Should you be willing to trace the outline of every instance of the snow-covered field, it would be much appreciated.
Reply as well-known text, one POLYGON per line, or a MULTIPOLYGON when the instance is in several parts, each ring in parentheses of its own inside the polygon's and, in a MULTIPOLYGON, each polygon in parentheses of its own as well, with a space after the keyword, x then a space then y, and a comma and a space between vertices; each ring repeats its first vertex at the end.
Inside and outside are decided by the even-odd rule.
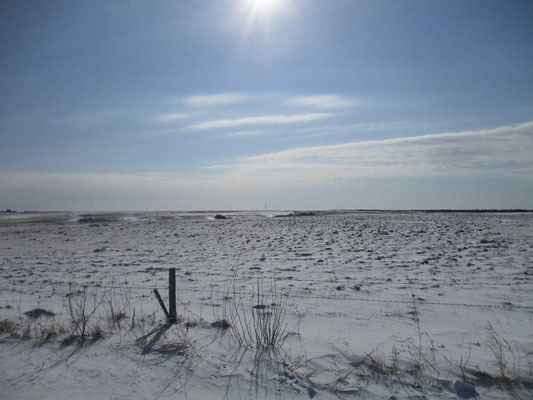
POLYGON ((466 398, 474 387, 482 399, 532 399, 533 329, 533 213, 435 213, 335 212, 304 215, 270 212, 221 212, 227 219, 213 219, 214 213, 157 212, 84 214, 68 213, 0 213, 0 321, 0 399, 142 399, 163 398, 215 399, 278 398, 441 399, 466 398), (259 281, 267 291, 275 284, 278 296, 282 296, 288 335, 283 345, 269 352, 239 347, 231 330, 211 326, 224 317, 229 304, 238 304, 244 314, 255 304, 250 296, 259 281), (95 300, 99 306, 88 324, 92 332, 98 326, 104 338, 79 345, 66 339, 73 333, 68 308, 69 293, 79 299, 84 286, 88 297, 88 310, 95 300), (177 269, 178 312, 181 324, 166 328, 163 314, 151 290, 157 287, 166 302, 168 267, 177 269), (32 319, 23 313, 40 307, 56 315, 32 319), (123 310, 126 317, 110 322, 110 308, 123 310), (43 341, 43 332, 52 331, 51 339, 43 341), (468 380, 466 389, 456 381, 468 380))

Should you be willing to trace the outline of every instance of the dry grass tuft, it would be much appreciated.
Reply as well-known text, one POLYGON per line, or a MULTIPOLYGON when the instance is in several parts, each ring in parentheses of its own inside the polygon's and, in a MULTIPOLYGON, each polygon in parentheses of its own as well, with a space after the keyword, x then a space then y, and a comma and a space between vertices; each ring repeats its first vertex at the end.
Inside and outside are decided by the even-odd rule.
POLYGON ((0 320, 0 334, 4 333, 9 335, 13 337, 17 337, 19 336, 17 332, 15 324, 13 322, 3 319, 5 320, 0 320))
POLYGON ((82 345, 86 340, 90 327, 89 323, 96 312, 105 299, 105 296, 99 296, 96 288, 90 292, 85 286, 79 290, 75 291, 73 283, 71 284, 68 296, 68 309, 69 315, 73 329, 73 333, 79 338, 79 341, 82 345))
POLYGON ((224 314, 227 318, 230 333, 238 345, 245 348, 276 349, 280 349, 289 335, 285 319, 287 308, 287 298, 277 288, 274 278, 266 288, 261 277, 252 288, 251 295, 247 296, 235 285, 235 278, 228 288, 224 303, 224 314))
POLYGON ((230 322, 225 319, 221 319, 211 323, 211 327, 212 327, 225 330, 230 328, 231 326, 230 322))
POLYGON ((92 340, 100 340, 105 338, 106 332, 99 326, 95 326, 90 330, 89 335, 90 336, 92 340))

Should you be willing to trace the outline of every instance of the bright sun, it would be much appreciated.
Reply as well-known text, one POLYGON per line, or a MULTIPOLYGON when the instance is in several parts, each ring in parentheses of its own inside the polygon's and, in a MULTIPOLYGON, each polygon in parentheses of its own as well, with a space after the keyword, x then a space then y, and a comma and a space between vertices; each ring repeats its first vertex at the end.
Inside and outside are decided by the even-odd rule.
POLYGON ((240 4, 241 6, 237 9, 239 16, 244 18, 243 31, 243 37, 249 37, 255 32, 261 32, 269 37, 275 31, 277 26, 279 26, 280 18, 285 19, 290 13, 289 0, 241 0, 240 4))
POLYGON ((257 17, 259 17, 267 15, 272 14, 279 9, 281 4, 283 0, 248 0, 248 5, 251 14, 253 14, 257 17))
POLYGON ((270 9, 275 7, 277 2, 279 4, 279 0, 250 0, 250 2, 254 8, 261 9, 270 9))

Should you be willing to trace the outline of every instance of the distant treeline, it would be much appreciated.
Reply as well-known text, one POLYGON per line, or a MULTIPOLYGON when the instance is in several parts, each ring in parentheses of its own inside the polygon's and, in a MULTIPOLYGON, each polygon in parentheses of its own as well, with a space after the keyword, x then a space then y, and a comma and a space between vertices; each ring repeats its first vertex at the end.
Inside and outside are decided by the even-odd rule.
POLYGON ((418 209, 408 210, 393 210, 371 209, 358 209, 353 211, 362 212, 399 212, 397 213, 406 212, 433 213, 529 213, 533 212, 533 210, 529 209, 424 209, 416 210, 418 209))
MULTIPOLYGON (((344 209, 321 210, 292 211, 287 214, 279 215, 275 215, 276 217, 309 216, 336 213, 356 213, 360 212, 387 213, 404 213, 408 212, 427 213, 533 213, 533 209, 344 209)), ((185 211, 173 210, 168 212, 191 213, 208 214, 217 213, 252 212, 263 212, 263 210, 209 210, 185 211)), ((33 213, 37 214, 52 213, 56 213, 73 212, 71 211, 16 211, 11 208, 6 210, 0 210, 0 213, 33 213)), ((81 214, 81 217, 91 217, 95 214, 102 214, 102 212, 96 213, 81 214)), ((287 212, 284 210, 270 210, 267 212, 287 212)), ((117 213, 128 213, 128 211, 120 211, 117 213)), ((141 211, 144 212, 159 212, 157 211, 141 211)), ((80 221, 83 222, 93 222, 91 221, 80 221)), ((136 213, 131 210, 130 213, 136 213)), ((111 212, 103 212, 106 213, 113 213, 111 212)))

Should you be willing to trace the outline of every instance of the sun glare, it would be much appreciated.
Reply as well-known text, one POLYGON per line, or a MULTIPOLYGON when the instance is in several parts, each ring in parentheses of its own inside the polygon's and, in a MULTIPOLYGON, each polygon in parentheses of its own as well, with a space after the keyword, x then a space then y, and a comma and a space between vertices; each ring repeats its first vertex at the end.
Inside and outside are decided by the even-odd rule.
POLYGON ((280 0, 249 0, 250 6, 258 12, 267 12, 271 11, 276 8, 277 5, 279 5, 280 0))
POLYGON ((246 7, 248 10, 249 17, 252 19, 267 19, 271 17, 276 13, 280 11, 283 5, 284 0, 246 0, 246 7))
POLYGON ((265 42, 271 42, 282 21, 286 21, 290 14, 293 7, 293 2, 288 0, 240 0, 239 6, 235 8, 236 13, 236 17, 240 22, 242 39, 246 42, 253 37, 257 38, 260 34, 265 42))

